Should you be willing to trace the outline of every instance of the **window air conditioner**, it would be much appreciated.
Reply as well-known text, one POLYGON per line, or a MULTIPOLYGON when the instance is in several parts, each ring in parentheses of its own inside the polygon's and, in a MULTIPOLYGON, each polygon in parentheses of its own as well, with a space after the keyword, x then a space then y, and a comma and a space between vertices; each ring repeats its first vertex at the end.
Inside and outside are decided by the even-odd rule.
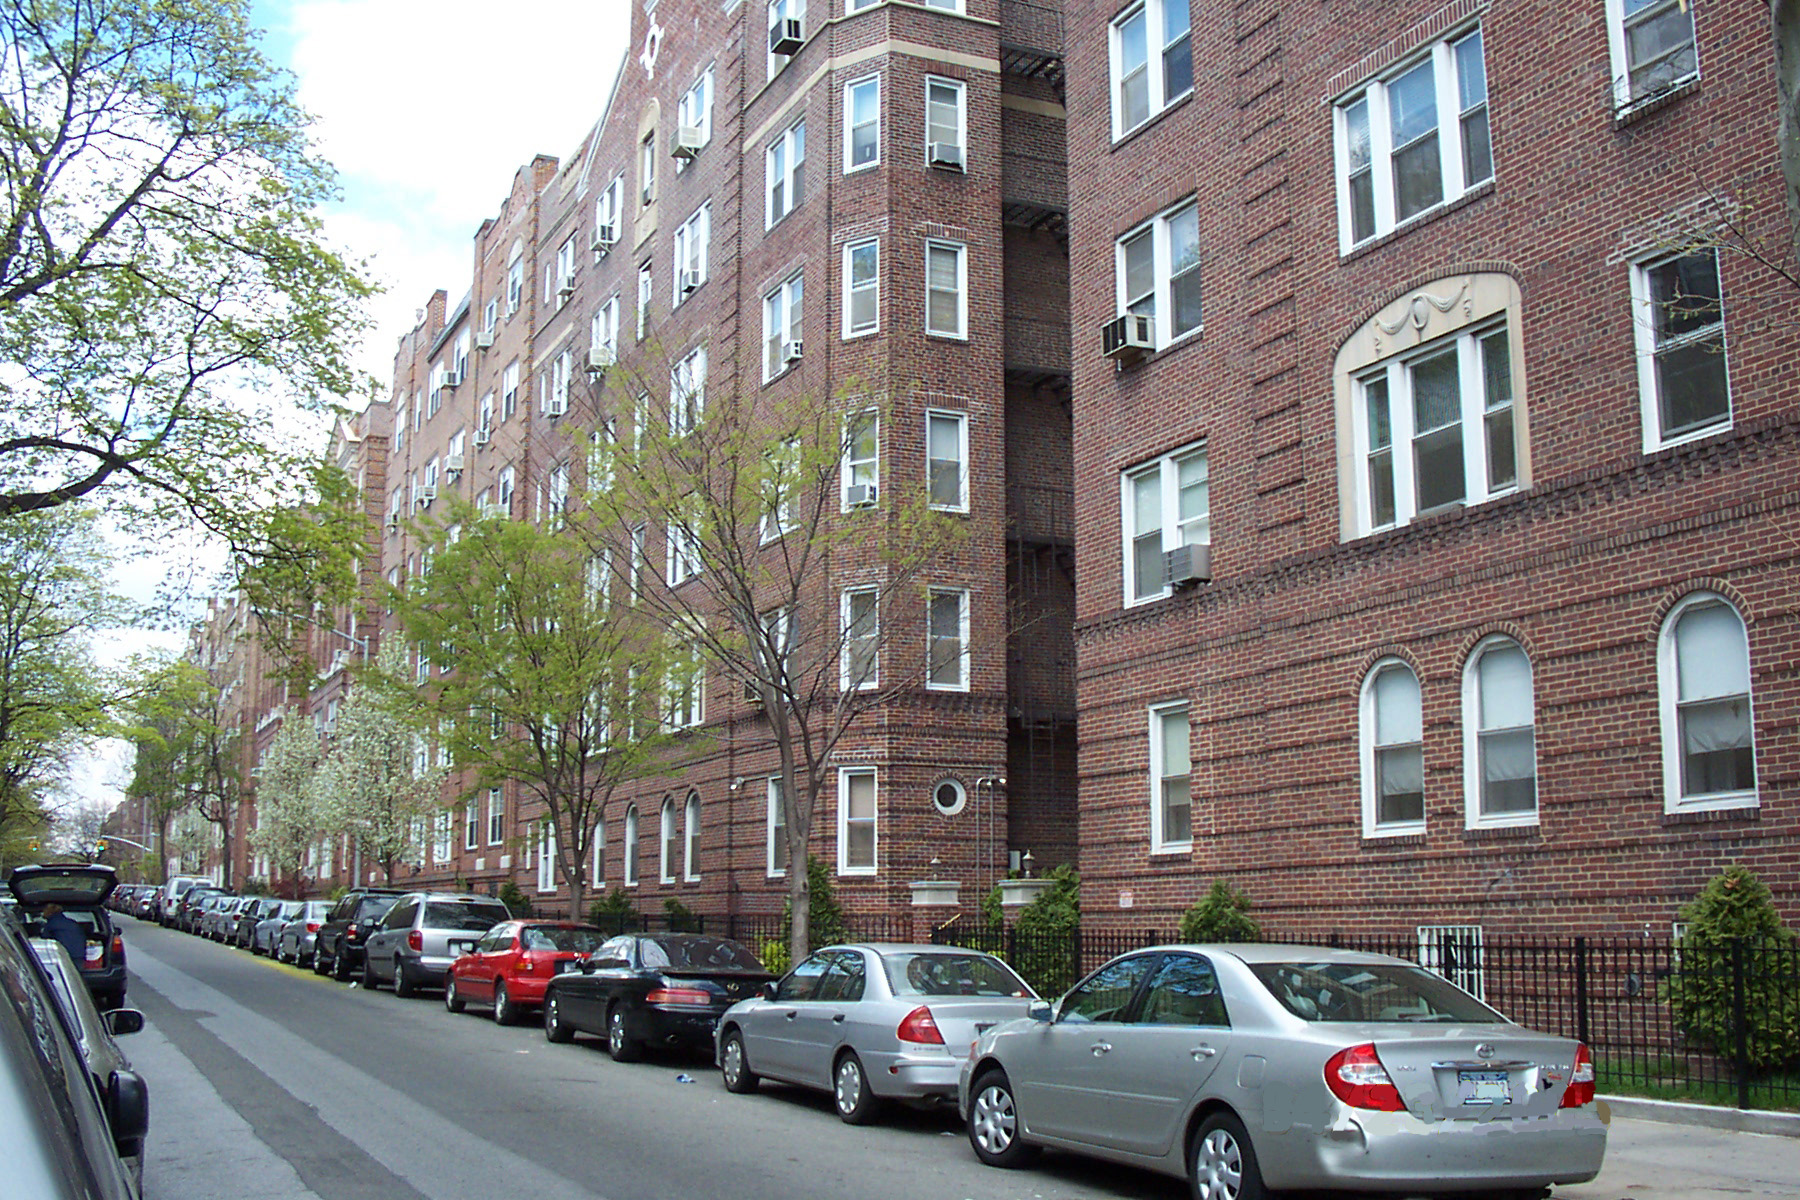
POLYGON ((1137 363, 1155 350, 1152 320, 1148 315, 1124 314, 1105 324, 1102 330, 1104 356, 1112 358, 1122 366, 1137 363))
POLYGON ((461 454, 448 454, 444 461, 444 467, 447 473, 454 475, 460 475, 465 467, 465 456, 461 454))
POLYGON ((493 348, 497 336, 493 329, 485 329, 477 332, 474 338, 474 344, 477 349, 485 350, 493 348))
POLYGON ((614 355, 611 349, 603 345, 589 347, 585 367, 589 375, 604 375, 605 371, 614 364, 614 355))
POLYGON ((764 699, 760 685, 751 681, 744 681, 742 687, 742 699, 746 704, 758 707, 764 706, 764 699))
POLYGON ((566 414, 568 405, 566 397, 552 394, 546 398, 544 408, 545 415, 552 418, 560 417, 566 414))
POLYGON ((654 201, 654 183, 646 183, 641 190, 641 205, 648 206, 654 201))
POLYGON ((1210 546, 1205 544, 1181 546, 1164 554, 1164 586, 1175 588, 1211 581, 1210 546))
POLYGON ((800 362, 803 356, 803 342, 799 340, 784 342, 782 350, 782 360, 784 365, 790 365, 800 362))
POLYGON ((473 434, 474 443, 478 446, 485 446, 491 441, 492 435, 491 429, 486 426, 481 426, 476 429, 473 434))
POLYGON ((949 142, 935 141, 928 144, 927 155, 928 165, 934 168, 959 171, 965 170, 965 160, 963 147, 957 143, 949 142))
POLYGON ((386 529, 391 532, 398 530, 400 522, 396 513, 390 513, 387 518, 386 523, 386 529))
POLYGON ((443 377, 442 386, 447 389, 459 386, 462 381, 462 376, 460 371, 453 368, 446 371, 443 377))
POLYGON ((671 146, 671 153, 674 158, 685 160, 692 160, 704 145, 703 130, 694 126, 682 125, 677 127, 671 146))
POLYGON ((566 281, 559 285, 556 295, 559 304, 566 303, 571 299, 575 291, 575 286, 573 281, 566 281))
POLYGON ((605 257, 616 241, 616 228, 612 223, 596 225, 591 241, 591 248, 597 260, 605 257))
POLYGON ((680 273, 680 290, 684 296, 696 291, 702 281, 701 273, 696 270, 685 270, 680 273))
POLYGON ((878 498, 878 487, 874 484, 849 485, 846 489, 846 502, 849 507, 863 507, 875 505, 878 498))
POLYGON ((804 41, 801 21, 797 19, 783 19, 776 22, 770 29, 770 53, 780 55, 791 55, 800 49, 804 41))
POLYGON ((437 489, 435 485, 428 484, 420 486, 415 497, 415 503, 421 507, 428 505, 436 499, 437 489))

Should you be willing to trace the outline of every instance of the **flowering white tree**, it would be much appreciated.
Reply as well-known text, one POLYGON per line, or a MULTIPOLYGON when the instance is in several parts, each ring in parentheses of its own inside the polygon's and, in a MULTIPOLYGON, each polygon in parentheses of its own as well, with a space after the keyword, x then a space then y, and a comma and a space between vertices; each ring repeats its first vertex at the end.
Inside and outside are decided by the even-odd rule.
POLYGON ((297 876, 323 827, 319 790, 320 742, 309 723, 292 714, 286 717, 261 758, 256 790, 258 824, 249 837, 256 849, 269 856, 272 876, 297 876))

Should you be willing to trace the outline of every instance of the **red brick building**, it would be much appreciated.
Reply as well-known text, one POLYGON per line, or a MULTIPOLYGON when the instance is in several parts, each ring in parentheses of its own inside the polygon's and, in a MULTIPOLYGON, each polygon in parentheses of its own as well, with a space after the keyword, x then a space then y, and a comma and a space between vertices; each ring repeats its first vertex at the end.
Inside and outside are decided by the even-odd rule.
POLYGON ((1754 252, 1791 264, 1778 173, 1773 52, 1763 6, 1452 1, 1390 5, 1069 1, 1067 83, 1081 788, 1080 831, 1085 910, 1097 921, 1164 928, 1216 878, 1246 890, 1267 926, 1300 933, 1478 925, 1492 932, 1668 932, 1678 908, 1727 862, 1746 862, 1771 885, 1790 920, 1800 914, 1797 535, 1800 432, 1796 290, 1754 252))

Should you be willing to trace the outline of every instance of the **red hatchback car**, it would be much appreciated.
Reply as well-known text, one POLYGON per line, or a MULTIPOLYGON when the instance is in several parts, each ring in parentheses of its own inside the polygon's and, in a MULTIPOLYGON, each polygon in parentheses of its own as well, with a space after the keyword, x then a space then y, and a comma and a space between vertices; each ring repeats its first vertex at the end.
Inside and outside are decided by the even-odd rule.
POLYGON ((455 960, 446 979, 444 1001, 449 1012, 461 1012, 467 1003, 488 1004, 498 1024, 515 1024, 526 1010, 542 1006, 547 982, 553 975, 577 969, 579 962, 606 940, 607 934, 594 927, 570 922, 548 921, 508 921, 495 926, 467 953, 455 960))

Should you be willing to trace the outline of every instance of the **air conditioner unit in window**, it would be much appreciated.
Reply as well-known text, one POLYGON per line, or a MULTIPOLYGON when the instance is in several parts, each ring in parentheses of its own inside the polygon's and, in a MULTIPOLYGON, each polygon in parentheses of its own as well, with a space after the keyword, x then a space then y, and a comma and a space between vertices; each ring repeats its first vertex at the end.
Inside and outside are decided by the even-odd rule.
POLYGON ((690 160, 696 156, 704 144, 703 130, 695 126, 679 125, 676 130, 671 146, 671 155, 677 159, 690 160))
POLYGON ((556 293, 558 304, 566 303, 573 297, 575 290, 575 284, 571 281, 566 281, 559 286, 556 293))
POLYGON ((491 440, 492 436, 492 432, 490 428, 486 426, 481 426, 476 429, 473 434, 473 441, 478 446, 486 446, 491 440))
POLYGON ((400 522, 397 514, 391 513, 387 516, 386 525, 386 529, 391 532, 398 530, 400 522))
POLYGON ((963 147, 958 143, 935 141, 928 144, 927 153, 928 165, 934 168, 961 171, 965 170, 965 159, 963 147))
POLYGON ((864 507, 874 505, 878 499, 878 488, 876 484, 849 485, 846 489, 846 502, 849 507, 864 507))
POLYGON ((1182 545, 1164 554, 1164 585, 1173 588, 1210 581, 1212 576, 1209 544, 1182 545))
POLYGON ((496 332, 492 329, 485 329, 477 332, 474 338, 474 344, 477 349, 485 350, 493 348, 496 340, 496 332))
POLYGON ((616 226, 610 223, 596 226, 591 240, 590 247, 595 254, 596 260, 604 258, 616 242, 616 226))
POLYGON ((417 505, 421 507, 428 505, 436 499, 437 495, 436 485, 427 484, 420 486, 414 498, 417 505))
POLYGON ((782 361, 784 365, 791 365, 800 362, 803 357, 803 342, 799 340, 784 342, 782 349, 782 361))
POLYGON ((641 190, 641 205, 648 206, 654 201, 654 183, 646 183, 641 190))
POLYGON ((544 412, 547 417, 556 418, 566 414, 568 405, 566 396, 559 396, 552 394, 545 399, 544 412))
POLYGON ((1124 314, 1103 325, 1103 354, 1122 365, 1129 365, 1145 358, 1155 350, 1153 322, 1149 315, 1124 314))
POLYGON ((452 476, 460 475, 465 467, 465 456, 461 454, 448 454, 444 461, 444 469, 452 476))
POLYGON ((744 681, 742 688, 742 698, 744 703, 758 707, 764 706, 764 699, 761 687, 758 683, 751 681, 744 681))
POLYGON ((454 388, 460 385, 462 381, 462 373, 458 370, 453 368, 446 371, 443 377, 442 384, 443 388, 454 388))
POLYGON ((601 376, 614 364, 614 353, 609 347, 602 345, 597 345, 589 348, 586 359, 585 368, 589 376, 601 376))
POLYGON ((696 270, 685 270, 680 273, 680 291, 684 296, 693 292, 701 285, 702 277, 700 272, 696 270))
POLYGON ((799 19, 783 19, 776 22, 770 29, 770 53, 780 55, 791 55, 800 49, 804 42, 802 23, 799 19))

